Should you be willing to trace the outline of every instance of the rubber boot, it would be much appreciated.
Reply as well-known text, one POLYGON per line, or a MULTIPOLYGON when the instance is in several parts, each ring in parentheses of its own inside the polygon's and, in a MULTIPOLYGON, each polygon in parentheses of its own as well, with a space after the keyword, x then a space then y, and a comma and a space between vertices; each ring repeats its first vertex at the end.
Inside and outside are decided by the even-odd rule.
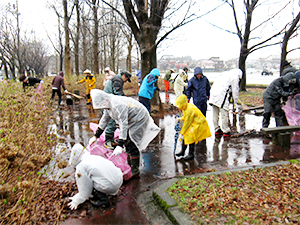
POLYGON ((140 156, 136 157, 131 157, 131 162, 132 166, 131 164, 132 177, 139 177, 140 172, 139 168, 140 160, 140 156))
POLYGON ((184 156, 184 160, 189 160, 194 159, 194 152, 195 144, 190 144, 189 147, 189 153, 185 158, 184 156))
POLYGON ((114 147, 115 142, 114 141, 114 134, 106 133, 105 134, 105 142, 104 147, 110 149, 110 150, 114 150, 115 146, 114 147))
POLYGON ((187 145, 184 144, 184 140, 182 140, 182 148, 180 152, 176 154, 174 154, 178 157, 184 156, 185 154, 186 148, 187 150, 187 145))
POLYGON ((93 192, 93 198, 89 201, 91 202, 93 206, 98 207, 108 207, 110 206, 110 202, 107 195, 94 189, 93 192))

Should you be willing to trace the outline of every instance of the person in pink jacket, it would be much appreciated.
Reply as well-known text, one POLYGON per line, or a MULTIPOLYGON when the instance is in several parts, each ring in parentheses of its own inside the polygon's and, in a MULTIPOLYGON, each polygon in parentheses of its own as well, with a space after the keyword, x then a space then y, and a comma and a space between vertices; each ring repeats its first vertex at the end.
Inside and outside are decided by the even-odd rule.
POLYGON ((111 71, 109 67, 107 67, 104 69, 105 75, 105 77, 103 83, 103 87, 105 87, 107 83, 110 79, 116 75, 113 71, 111 71))

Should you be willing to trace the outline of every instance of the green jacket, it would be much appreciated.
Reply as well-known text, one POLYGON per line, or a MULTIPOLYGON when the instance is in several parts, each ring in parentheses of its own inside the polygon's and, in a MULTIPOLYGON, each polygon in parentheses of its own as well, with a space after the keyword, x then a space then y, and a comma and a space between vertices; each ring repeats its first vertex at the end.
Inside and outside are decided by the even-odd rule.
POLYGON ((103 91, 110 94, 119 95, 124 96, 125 95, 123 91, 123 87, 124 83, 122 79, 121 74, 117 74, 109 80, 105 87, 103 91))
POLYGON ((170 80, 172 71, 170 70, 168 71, 167 71, 164 77, 164 80, 169 81, 170 80))

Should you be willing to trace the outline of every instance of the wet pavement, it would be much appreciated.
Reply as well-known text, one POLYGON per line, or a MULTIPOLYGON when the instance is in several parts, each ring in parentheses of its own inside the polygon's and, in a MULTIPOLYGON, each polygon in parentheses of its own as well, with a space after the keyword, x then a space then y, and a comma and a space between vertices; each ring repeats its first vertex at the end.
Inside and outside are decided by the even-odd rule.
MULTIPOLYGON (((167 115, 162 118, 153 116, 153 118, 156 124, 161 128, 161 132, 157 136, 149 145, 147 149, 141 153, 140 173, 140 178, 136 178, 126 182, 123 185, 123 194, 121 198, 113 201, 111 206, 107 209, 92 210, 88 215, 81 218, 69 218, 61 224, 154 224, 149 220, 149 216, 139 204, 137 198, 150 189, 158 185, 167 179, 185 175, 197 174, 209 171, 233 169, 246 167, 300 157, 299 139, 298 136, 291 137, 296 144, 292 144, 290 149, 273 146, 271 140, 263 138, 259 135, 249 136, 244 136, 237 138, 216 138, 213 136, 197 144, 195 150, 195 159, 190 161, 185 161, 174 158, 174 146, 175 122, 174 115, 167 115)), ((54 115, 55 121, 51 128, 52 132, 57 133, 60 141, 57 146, 56 152, 63 160, 67 160, 69 156, 69 152, 73 145, 78 142, 86 146, 93 133, 89 128, 89 122, 98 123, 101 114, 100 110, 93 110, 90 105, 88 107, 83 99, 78 104, 74 104, 72 110, 57 110, 54 115)), ((243 132, 249 130, 254 130, 259 131, 261 127, 262 116, 256 116, 252 114, 241 114, 233 115, 231 112, 230 117, 233 128, 238 132, 243 132)), ((161 101, 167 101, 174 104, 175 98, 174 94, 165 95, 165 93, 160 93, 161 101)), ((208 106, 207 118, 212 134, 214 134, 212 120, 212 114, 211 107, 208 106)), ((61 174, 64 169, 54 171, 52 175, 61 174)), ((272 117, 270 128, 276 125, 272 117)), ((74 181, 74 176, 69 176, 68 179, 74 181)), ((159 223, 166 222, 164 217, 159 223)), ((80 215, 80 206, 78 212, 80 215)))

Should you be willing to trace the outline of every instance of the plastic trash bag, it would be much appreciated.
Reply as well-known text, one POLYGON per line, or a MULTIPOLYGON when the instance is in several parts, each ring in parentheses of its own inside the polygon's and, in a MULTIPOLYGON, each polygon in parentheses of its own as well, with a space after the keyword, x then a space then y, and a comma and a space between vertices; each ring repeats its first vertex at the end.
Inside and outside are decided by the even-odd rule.
MULTIPOLYGON (((103 132, 101 136, 97 139, 97 142, 96 142, 90 146, 87 147, 87 151, 89 151, 91 155, 99 155, 112 161, 116 167, 120 168, 123 174, 123 179, 125 180, 129 180, 132 176, 131 168, 127 162, 127 154, 124 152, 117 156, 112 156, 113 150, 108 149, 104 147, 105 137, 105 132, 103 132)), ((95 133, 98 127, 98 124, 94 123, 90 123, 90 129, 95 133)), ((115 139, 118 139, 119 135, 119 129, 116 129, 115 134, 115 139)))

